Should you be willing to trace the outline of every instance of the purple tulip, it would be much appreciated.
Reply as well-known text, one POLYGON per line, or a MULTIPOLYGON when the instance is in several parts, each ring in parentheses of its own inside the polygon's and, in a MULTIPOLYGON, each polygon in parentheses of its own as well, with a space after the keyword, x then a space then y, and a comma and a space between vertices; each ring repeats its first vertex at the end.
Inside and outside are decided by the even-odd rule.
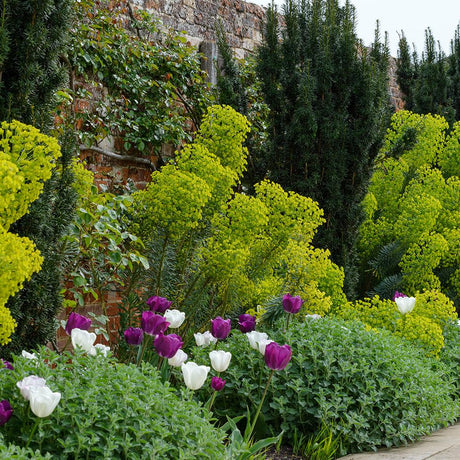
POLYGON ((273 370, 283 370, 287 365, 292 357, 292 353, 291 349, 289 345, 284 345, 282 346, 275 342, 270 342, 266 347, 264 356, 265 362, 268 367, 273 370))
POLYGON ((214 337, 220 340, 224 340, 229 334, 231 329, 231 320, 229 319, 225 320, 221 317, 219 316, 212 320, 211 321, 212 324, 211 328, 211 332, 214 337))
POLYGON ((154 342, 154 347, 158 354, 160 356, 168 359, 173 357, 182 346, 183 342, 180 336, 173 334, 164 335, 162 332, 155 337, 154 342))
POLYGON ((394 302, 396 298, 404 297, 408 297, 406 295, 397 291, 395 291, 393 298, 393 300, 394 302))
POLYGON ((241 332, 246 333, 255 330, 256 326, 256 317, 252 315, 247 314, 243 314, 239 316, 239 320, 238 324, 241 332))
POLYGON ((295 314, 299 312, 303 302, 300 296, 292 296, 288 293, 284 295, 282 300, 283 308, 286 312, 293 314, 295 314))
POLYGON ((87 330, 90 328, 91 324, 91 319, 77 313, 71 312, 68 318, 65 328, 66 333, 70 336, 72 330, 77 328, 83 330, 87 330))
POLYGON ((211 387, 216 391, 220 391, 224 388, 226 381, 219 377, 214 376, 214 377, 211 378, 211 387))
POLYGON ((148 299, 146 303, 150 307, 150 311, 158 312, 160 313, 164 313, 169 307, 173 303, 165 298, 157 296, 153 296, 148 299))
POLYGON ((143 329, 139 328, 130 327, 124 331, 124 336, 127 343, 127 344, 136 346, 141 344, 143 340, 143 329))
POLYGON ((3 365, 4 368, 11 370, 13 370, 13 366, 12 365, 9 361, 1 359, 0 360, 0 361, 3 365))
POLYGON ((153 336, 162 333, 164 333, 169 325, 169 321, 168 323, 163 316, 155 314, 153 311, 143 311, 141 318, 141 327, 143 331, 147 334, 153 336))
POLYGON ((7 400, 4 400, 0 401, 0 426, 1 426, 7 423, 11 416, 13 412, 13 410, 10 404, 7 400))

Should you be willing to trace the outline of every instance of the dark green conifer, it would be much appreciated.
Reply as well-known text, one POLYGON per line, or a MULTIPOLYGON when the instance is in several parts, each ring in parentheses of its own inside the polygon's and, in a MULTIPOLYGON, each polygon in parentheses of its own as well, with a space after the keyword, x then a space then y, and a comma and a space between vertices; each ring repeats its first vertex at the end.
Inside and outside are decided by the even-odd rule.
MULTIPOLYGON (((64 84, 65 71, 60 62, 65 50, 71 15, 71 0, 6 0, 1 4, 0 53, 0 121, 15 119, 34 126, 48 134, 54 121, 55 91, 64 84)), ((60 269, 61 257, 59 250, 59 240, 69 224, 75 205, 75 194, 72 188, 73 176, 70 166, 75 150, 74 134, 70 132, 60 137, 62 155, 52 177, 45 185, 42 194, 30 207, 30 212, 13 225, 10 230, 21 236, 26 236, 33 240, 44 257, 42 268, 7 305, 18 324, 11 343, 4 347, 0 347, 0 356, 6 357, 23 349, 31 349, 54 338, 56 329, 56 315, 62 306, 60 269)))
POLYGON ((299 2, 288 0, 283 7, 284 25, 279 25, 277 11, 273 6, 268 9, 263 42, 258 55, 258 73, 262 81, 265 99, 270 108, 269 147, 266 153, 266 174, 284 187, 315 199, 324 210, 326 223, 320 230, 315 244, 330 249, 333 261, 345 268, 347 293, 352 295, 356 279, 355 238, 361 219, 360 203, 366 190, 372 164, 382 140, 389 112, 389 101, 387 89, 388 47, 378 41, 369 49, 365 48, 355 34, 355 9, 348 1, 342 8, 336 0, 313 0, 299 2))

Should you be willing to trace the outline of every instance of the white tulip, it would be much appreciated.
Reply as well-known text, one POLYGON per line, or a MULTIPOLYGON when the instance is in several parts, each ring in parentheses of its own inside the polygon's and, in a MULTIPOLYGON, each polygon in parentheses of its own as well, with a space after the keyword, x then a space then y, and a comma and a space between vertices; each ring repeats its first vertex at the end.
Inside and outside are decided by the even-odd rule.
POLYGON ((34 353, 30 353, 24 350, 22 350, 22 356, 28 359, 35 360, 37 359, 37 357, 34 353))
POLYGON ((266 346, 270 343, 274 342, 272 341, 274 340, 267 339, 263 339, 258 342, 258 346, 259 352, 263 355, 265 355, 266 346))
POLYGON ((99 350, 100 354, 101 354, 105 357, 107 357, 109 352, 110 352, 110 347, 107 346, 102 344, 96 344, 91 350, 89 353, 90 355, 96 355, 98 350, 99 350), (92 352, 94 348, 94 354, 92 352))
POLYGON ((46 386, 42 386, 40 387, 33 387, 30 392, 30 407, 32 411, 36 416, 41 418, 49 416, 54 410, 59 402, 61 398, 61 393, 57 392, 53 392, 46 386))
POLYGON ((400 313, 404 315, 411 312, 413 309, 415 305, 416 299, 413 297, 396 297, 395 301, 400 312, 400 313))
POLYGON ((221 350, 214 350, 209 353, 209 355, 213 369, 218 372, 224 372, 228 367, 230 363, 232 355, 232 353, 221 350))
POLYGON ((322 316, 318 314, 308 314, 304 316, 306 320, 312 319, 313 320, 322 319, 322 316))
POLYGON ((71 332, 71 338, 72 344, 74 348, 80 348, 84 351, 88 353, 95 353, 91 350, 96 339, 96 333, 91 333, 85 330, 77 329, 79 328, 74 328, 71 332))
POLYGON ((202 387, 205 381, 210 370, 210 367, 202 365, 198 365, 193 362, 188 362, 181 365, 181 369, 183 374, 185 384, 189 389, 193 390, 197 390, 202 387))
POLYGON ((195 333, 194 336, 197 346, 201 346, 205 347, 210 345, 212 343, 216 343, 217 339, 213 336, 212 335, 210 331, 207 331, 203 333, 195 333))
POLYGON ((26 400, 30 400, 30 391, 34 388, 38 387, 42 387, 46 385, 46 380, 35 375, 31 375, 16 383, 17 386, 20 390, 21 394, 26 400))
POLYGON ((258 350, 259 348, 258 343, 262 340, 267 340, 269 336, 265 333, 256 331, 251 331, 246 334, 247 337, 249 341, 250 345, 253 349, 258 350))
POLYGON ((188 355, 182 349, 178 349, 178 350, 174 356, 168 359, 168 364, 174 367, 181 367, 182 364, 188 359, 188 355))
POLYGON ((168 328, 179 328, 183 323, 185 319, 185 313, 180 311, 176 309, 169 309, 171 310, 166 310, 164 314, 164 318, 170 323, 168 328))

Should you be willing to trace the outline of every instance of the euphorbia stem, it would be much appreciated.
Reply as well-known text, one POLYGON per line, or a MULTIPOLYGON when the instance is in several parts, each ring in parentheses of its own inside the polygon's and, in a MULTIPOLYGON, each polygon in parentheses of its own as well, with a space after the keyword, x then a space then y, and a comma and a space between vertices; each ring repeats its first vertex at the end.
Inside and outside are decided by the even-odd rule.
POLYGON ((271 370, 271 372, 267 381, 262 398, 259 405, 255 416, 249 432, 248 439, 248 441, 251 437, 253 432, 259 415, 265 398, 268 390, 268 388, 274 373, 274 370, 271 370))
POLYGON ((166 247, 168 242, 168 236, 166 236, 164 240, 164 241, 161 254, 161 258, 160 258, 158 271, 157 282, 156 295, 158 296, 160 292, 161 283, 161 279, 163 267, 164 260, 166 251, 166 247))

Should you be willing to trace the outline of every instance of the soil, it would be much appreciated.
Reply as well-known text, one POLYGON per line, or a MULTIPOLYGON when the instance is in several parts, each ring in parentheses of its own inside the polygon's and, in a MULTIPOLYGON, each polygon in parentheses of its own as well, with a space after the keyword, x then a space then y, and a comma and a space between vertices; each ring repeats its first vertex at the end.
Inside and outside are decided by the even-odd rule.
POLYGON ((279 450, 278 451, 273 447, 269 448, 267 452, 266 453, 266 460, 304 460, 304 457, 299 456, 294 454, 292 450, 292 448, 285 446, 281 446, 279 450))

